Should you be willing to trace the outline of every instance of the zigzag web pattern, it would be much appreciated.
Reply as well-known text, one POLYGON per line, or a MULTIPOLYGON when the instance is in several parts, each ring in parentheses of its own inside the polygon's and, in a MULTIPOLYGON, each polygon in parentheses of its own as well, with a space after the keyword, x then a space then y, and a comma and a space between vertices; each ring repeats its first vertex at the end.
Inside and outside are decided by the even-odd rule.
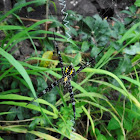
POLYGON ((66 17, 63 18, 64 26, 65 26, 67 30, 66 31, 67 37, 68 35, 67 41, 69 41, 71 37, 70 32, 69 34, 70 30, 70 29, 68 25, 69 23, 68 19, 67 21, 68 13, 64 10, 66 10, 66 1, 64 0, 59 0, 60 3, 59 4, 63 6, 61 10, 61 13, 66 17))

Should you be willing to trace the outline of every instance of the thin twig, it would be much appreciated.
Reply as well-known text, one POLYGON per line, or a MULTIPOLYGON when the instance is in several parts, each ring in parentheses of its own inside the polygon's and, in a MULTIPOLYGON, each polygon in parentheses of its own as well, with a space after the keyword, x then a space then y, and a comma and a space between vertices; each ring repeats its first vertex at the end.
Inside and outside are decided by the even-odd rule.
MULTIPOLYGON (((41 21, 41 20, 29 18, 20 17, 21 20, 27 21, 36 22, 41 21)), ((53 23, 51 22, 53 21, 49 21, 45 23, 50 24, 53 23)))
MULTIPOLYGON (((49 0, 47 0, 46 3, 46 19, 48 19, 49 11, 49 0)), ((45 22, 45 31, 49 31, 48 30, 49 24, 48 26, 47 22, 45 22)), ((47 35, 48 34, 44 34, 45 38, 47 35)))

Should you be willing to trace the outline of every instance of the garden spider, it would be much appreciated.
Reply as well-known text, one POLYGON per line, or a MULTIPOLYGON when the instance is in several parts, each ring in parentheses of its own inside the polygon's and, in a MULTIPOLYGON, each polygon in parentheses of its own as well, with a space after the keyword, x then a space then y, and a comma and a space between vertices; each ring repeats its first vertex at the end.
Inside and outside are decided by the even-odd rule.
MULTIPOLYGON (((67 89, 70 94, 71 101, 73 109, 74 115, 74 119, 75 121, 75 116, 76 112, 75 105, 74 94, 72 90, 72 87, 70 82, 73 76, 77 75, 79 73, 85 68, 91 64, 93 61, 94 63, 95 58, 93 58, 88 62, 84 63, 86 64, 81 65, 79 69, 76 72, 72 64, 68 65, 70 66, 65 67, 65 71, 63 68, 63 66, 64 68, 62 59, 59 48, 58 47, 57 43, 55 39, 55 34, 54 37, 53 43, 56 49, 58 56, 60 64, 62 74, 62 78, 59 78, 61 79, 55 81, 51 84, 45 89, 40 93, 38 97, 39 98, 45 94, 53 89, 54 87, 59 85, 59 83, 62 83, 64 87, 64 89, 67 89)), ((31 103, 32 102, 38 98, 36 98, 34 98, 34 99, 30 101, 27 105, 31 103)), ((105 47, 100 51, 100 53, 98 55, 103 52, 103 51, 105 47)))

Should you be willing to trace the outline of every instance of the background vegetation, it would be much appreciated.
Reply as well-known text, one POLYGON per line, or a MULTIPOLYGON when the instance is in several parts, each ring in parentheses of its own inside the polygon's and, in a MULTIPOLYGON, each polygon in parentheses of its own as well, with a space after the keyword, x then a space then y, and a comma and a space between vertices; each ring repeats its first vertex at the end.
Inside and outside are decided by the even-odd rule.
MULTIPOLYGON (((72 11, 68 11, 70 16, 69 17, 72 39, 68 41, 66 36, 65 38, 65 27, 55 18, 50 15, 48 19, 41 20, 29 26, 26 27, 18 15, 19 10, 27 6, 28 12, 33 11, 32 4, 38 5, 47 3, 43 0, 41 2, 35 1, 27 2, 18 0, 14 8, 5 14, 0 14, 0 29, 5 35, 4 39, 0 39, 0 102, 0 140, 23 139, 31 139, 31 140, 39 138, 50 140, 61 139, 69 139, 73 137, 78 140, 84 139, 111 140, 140 139, 140 85, 139 72, 140 68, 139 64, 140 58, 140 45, 139 41, 140 35, 140 27, 139 12, 140 0, 137 0, 129 9, 122 12, 129 16, 122 22, 114 18, 109 22, 98 15, 91 17, 84 17, 72 11), (53 39, 53 30, 57 36, 56 40, 60 43, 62 55, 65 66, 69 65, 72 62, 76 70, 85 62, 89 61, 91 57, 96 57, 95 62, 91 67, 85 68, 79 75, 74 77, 71 83, 75 94, 76 108, 76 120, 75 127, 71 121, 73 115, 72 106, 69 101, 70 101, 69 93, 64 94, 63 89, 61 86, 55 88, 50 92, 26 107, 27 102, 38 96, 39 92, 46 88, 48 84, 61 77, 61 70, 58 66, 58 61, 53 59, 52 55, 54 50, 52 41, 53 39), (34 48, 34 52, 29 57, 22 60, 16 60, 13 56, 20 46, 19 43, 25 40, 29 40, 34 48), (48 30, 43 30, 41 25, 47 22, 51 22, 48 30), (35 40, 40 43, 41 52, 38 55, 38 49, 35 44, 35 40), (105 47, 105 51, 98 56, 98 54, 103 47, 105 47), (61 33, 55 31, 58 29, 62 29, 64 35, 61 33), (72 133, 72 126, 76 131, 72 133), (36 60, 35 63, 28 63, 34 60, 36 60)), ((54 5, 54 9, 57 9, 54 2, 50 1, 54 5)))

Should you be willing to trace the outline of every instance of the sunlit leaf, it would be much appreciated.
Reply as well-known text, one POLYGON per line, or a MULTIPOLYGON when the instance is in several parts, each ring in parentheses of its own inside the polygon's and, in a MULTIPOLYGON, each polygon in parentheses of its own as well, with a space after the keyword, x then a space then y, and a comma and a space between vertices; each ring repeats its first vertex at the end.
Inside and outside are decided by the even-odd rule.
MULTIPOLYGON (((42 58, 43 58, 46 59, 44 58, 48 59, 52 59, 53 53, 52 51, 47 51, 43 54, 42 58)), ((45 60, 47 61, 43 60, 41 60, 40 66, 44 67, 48 67, 50 63, 50 61, 45 60)))
POLYGON ((134 4, 139 7, 140 5, 140 0, 136 0, 136 2, 134 4))

